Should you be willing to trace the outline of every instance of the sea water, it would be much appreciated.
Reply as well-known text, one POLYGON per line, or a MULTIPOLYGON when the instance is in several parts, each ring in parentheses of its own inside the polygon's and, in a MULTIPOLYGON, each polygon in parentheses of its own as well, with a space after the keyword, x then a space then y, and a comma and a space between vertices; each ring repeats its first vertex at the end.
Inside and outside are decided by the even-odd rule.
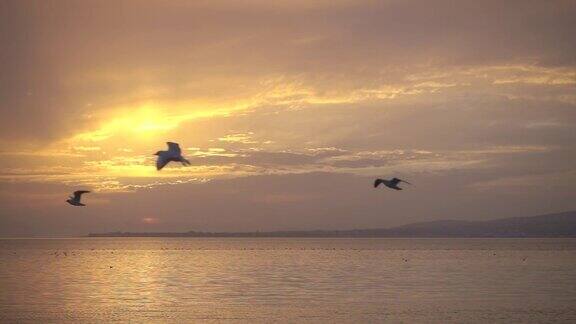
POLYGON ((0 322, 135 322, 142 323, 175 322, 293 322, 346 322, 465 323, 488 322, 576 322, 576 239, 413 239, 187 238, 69 238, 65 239, 0 239, 0 322))

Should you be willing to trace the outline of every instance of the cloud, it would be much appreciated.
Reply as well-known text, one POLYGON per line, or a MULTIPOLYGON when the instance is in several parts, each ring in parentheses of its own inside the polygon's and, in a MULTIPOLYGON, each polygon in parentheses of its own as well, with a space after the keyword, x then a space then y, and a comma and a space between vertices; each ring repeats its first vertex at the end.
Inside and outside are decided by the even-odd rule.
POLYGON ((240 133, 238 134, 230 134, 220 138, 218 140, 222 142, 236 143, 251 144, 255 144, 259 142, 257 142, 252 140, 252 132, 245 134, 240 133))
POLYGON ((563 172, 556 172, 541 174, 536 174, 504 177, 472 183, 469 187, 483 191, 498 189, 505 189, 513 191, 517 193, 534 190, 549 191, 555 188, 567 186, 569 183, 573 183, 576 178, 576 172, 572 171, 567 171, 563 172))
MULTIPOLYGON (((348 83, 369 82, 384 71, 383 84, 396 74, 386 75, 390 67, 418 65, 445 67, 467 65, 501 65, 526 61, 545 66, 573 67, 574 42, 565 33, 574 29, 574 4, 570 1, 556 1, 552 4, 540 1, 487 1, 480 6, 474 1, 424 3, 416 1, 359 1, 342 4, 320 2, 267 5, 242 5, 232 2, 181 4, 150 1, 144 4, 126 3, 121 6, 103 4, 97 8, 81 3, 71 4, 14 3, 6 6, 1 21, 6 42, 12 45, 4 50, 2 89, 3 107, 9 114, 3 120, 16 121, 27 138, 52 138, 69 134, 74 127, 87 127, 92 121, 78 118, 92 111, 148 99, 194 97, 233 97, 231 93, 250 94, 270 74, 297 76, 307 71, 321 79, 338 76, 348 79, 348 83), (48 121, 40 134, 38 127, 44 120, 48 121), (316 40, 302 43, 285 40, 316 40)), ((2 136, 9 136, 16 128, 4 121, 2 136)))

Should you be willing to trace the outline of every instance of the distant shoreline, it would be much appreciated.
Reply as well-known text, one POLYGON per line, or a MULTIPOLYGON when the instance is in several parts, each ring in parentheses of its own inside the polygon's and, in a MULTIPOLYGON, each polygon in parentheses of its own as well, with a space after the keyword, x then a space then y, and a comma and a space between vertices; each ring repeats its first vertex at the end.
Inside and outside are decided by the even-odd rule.
POLYGON ((526 217, 504 218, 487 221, 470 221, 444 220, 428 222, 414 223, 402 226, 389 228, 341 230, 280 231, 246 232, 199 232, 195 231, 181 232, 127 232, 89 233, 87 237, 180 237, 203 238, 332 238, 576 238, 576 210, 562 213, 526 217))
MULTIPOLYGON (((137 233, 127 232, 125 233, 92 233, 81 237, 90 238, 388 238, 392 239, 396 238, 400 239, 404 238, 409 239, 441 239, 458 238, 483 239, 512 238, 517 239, 524 238, 528 239, 563 238, 576 238, 576 235, 566 235, 562 236, 558 235, 538 236, 525 235, 495 236, 459 236, 455 235, 451 236, 395 236, 341 235, 306 235, 290 234, 286 235, 266 234, 251 235, 250 233, 216 233, 212 234, 208 233, 197 235, 189 235, 186 233, 156 233, 152 232, 148 233, 137 233)), ((64 238, 72 238, 70 237, 61 237, 64 238)))

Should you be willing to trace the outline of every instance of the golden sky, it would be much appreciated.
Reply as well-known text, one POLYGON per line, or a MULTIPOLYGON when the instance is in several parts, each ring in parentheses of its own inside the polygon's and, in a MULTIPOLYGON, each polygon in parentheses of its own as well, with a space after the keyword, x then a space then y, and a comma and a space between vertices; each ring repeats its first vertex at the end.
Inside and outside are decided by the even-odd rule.
POLYGON ((0 1, 0 235, 82 234, 92 231, 124 230, 133 231, 244 230, 381 227, 442 218, 477 219, 537 214, 576 208, 576 9, 575 1, 323 1, 223 1, 103 1, 0 1), (153 153, 164 148, 167 141, 179 142, 192 165, 186 168, 173 164, 157 173, 153 153), (417 185, 401 193, 370 190, 371 181, 375 177, 403 177, 417 185), (92 190, 83 209, 68 207, 64 201, 76 189, 92 190))

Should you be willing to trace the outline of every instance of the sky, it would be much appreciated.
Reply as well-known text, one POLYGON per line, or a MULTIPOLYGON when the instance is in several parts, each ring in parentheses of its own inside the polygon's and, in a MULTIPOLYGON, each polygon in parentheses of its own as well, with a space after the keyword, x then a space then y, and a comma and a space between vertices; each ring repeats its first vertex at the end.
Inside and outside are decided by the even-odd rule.
POLYGON ((576 2, 559 0, 461 1, 267 0, 130 1, 0 0, 0 236, 82 235, 91 232, 122 231, 234 231, 377 228, 441 219, 484 220, 502 217, 527 216, 576 209, 576 2), (173 163, 157 172, 154 153, 166 148, 166 141, 178 142, 192 165, 187 168, 173 163), (399 191, 372 188, 373 179, 397 177, 415 184, 399 191), (92 190, 84 197, 87 207, 70 207, 65 201, 72 190, 92 190))

